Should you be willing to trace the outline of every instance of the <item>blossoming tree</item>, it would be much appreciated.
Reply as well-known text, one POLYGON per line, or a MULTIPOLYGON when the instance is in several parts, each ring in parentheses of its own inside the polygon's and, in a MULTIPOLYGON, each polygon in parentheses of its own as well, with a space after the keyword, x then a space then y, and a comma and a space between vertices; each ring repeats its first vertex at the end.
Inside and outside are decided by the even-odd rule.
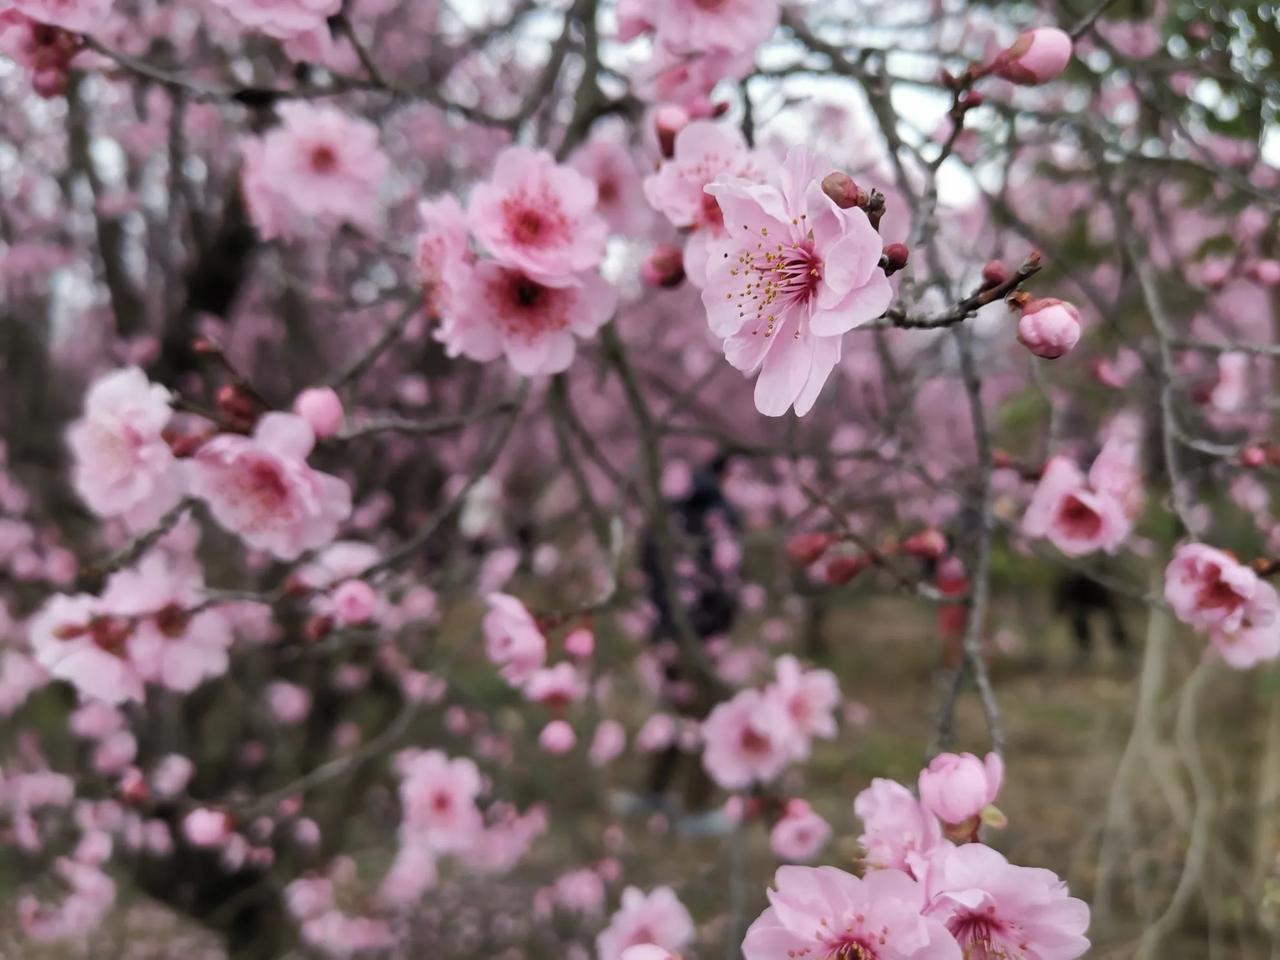
MULTIPOLYGON (((1280 711, 1271 665, 1280 655, 1280 524, 1271 512, 1275 287, 1280 286, 1273 118, 1280 44, 1274 7, 1228 3, 781 3, 777 0, 190 0, 0 0, 0 364, 0 715, 0 862, 5 880, 0 956, 91 956, 141 898, 166 906, 171 924, 209 930, 214 954, 237 958, 478 956, 669 960, 716 955, 757 960, 1070 960, 1090 952, 1121 957, 1268 956, 1276 947, 1280 711), (1070 842, 1051 844, 1052 816, 1020 797, 1055 749, 1036 738, 1034 702, 1002 710, 1001 681, 1040 657, 1014 647, 1043 630, 1052 593, 1087 655, 1091 613, 1105 612, 1118 645, 1141 628, 1140 665, 1091 688, 1085 718, 1107 709, 1127 722, 1103 786, 1044 803, 1070 808, 1070 842), (877 727, 897 738, 893 751, 862 749, 877 727), (879 717, 852 690, 893 705, 879 717)), ((1100 766, 1083 749, 1069 779, 1100 766)))

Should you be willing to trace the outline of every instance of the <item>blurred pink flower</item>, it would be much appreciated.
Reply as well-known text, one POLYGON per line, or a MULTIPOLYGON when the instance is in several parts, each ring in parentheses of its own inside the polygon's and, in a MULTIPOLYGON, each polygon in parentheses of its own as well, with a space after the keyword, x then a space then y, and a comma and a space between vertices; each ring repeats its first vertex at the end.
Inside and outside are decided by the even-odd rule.
POLYGON ((66 434, 74 460, 73 481, 77 492, 95 513, 107 517, 124 516, 135 529, 152 525, 179 501, 183 490, 177 464, 162 434, 171 416, 169 391, 161 385, 151 384, 140 369, 131 367, 109 373, 95 381, 86 394, 83 417, 73 423, 66 434))
POLYGON ((76 33, 91 34, 106 26, 112 12, 113 0, 10 0, 6 5, 40 23, 61 28, 76 33))
POLYGON ((717 50, 732 52, 752 52, 771 36, 779 22, 780 8, 777 0, 656 0, 649 7, 649 16, 660 42, 679 52, 717 50))
POLYGON ((515 597, 500 593, 492 593, 486 599, 489 609, 483 620, 482 629, 485 637, 486 653, 490 661, 499 667, 502 675, 508 682, 517 685, 524 683, 542 666, 546 658, 546 639, 525 606, 515 597))
POLYGON ((819 669, 806 670, 794 656, 784 654, 775 661, 776 680, 765 690, 767 694, 781 704, 791 718, 794 728, 800 735, 797 739, 797 758, 808 757, 810 737, 833 738, 837 731, 835 712, 841 700, 838 682, 834 674, 827 670, 819 669))
POLYGON ((344 223, 373 232, 382 214, 378 195, 389 170, 389 162, 378 143, 378 128, 366 120, 354 118, 334 108, 291 101, 276 108, 283 122, 260 137, 246 139, 243 145, 244 160, 243 189, 252 220, 265 239, 302 237, 321 229, 331 229, 344 223))
POLYGON ((756 690, 742 690, 730 700, 719 704, 710 713, 702 725, 704 743, 703 764, 710 775, 721 787, 733 790, 744 788, 755 782, 765 783, 777 776, 795 756, 796 727, 785 709, 777 700, 756 690))
POLYGON ((314 444, 314 435, 305 420, 292 414, 269 413, 261 418, 251 438, 224 433, 203 445, 191 462, 190 482, 192 492, 206 502, 214 519, 253 548, 263 550, 288 561, 332 541, 340 524, 351 514, 351 494, 345 481, 310 468, 305 461, 314 444))
POLYGON ((597 193, 597 212, 602 216, 612 232, 629 237, 641 235, 648 225, 651 215, 636 187, 640 182, 640 175, 630 151, 622 143, 603 135, 596 135, 578 148, 569 158, 569 165, 595 184, 597 193))
POLYGON ((651 944, 672 951, 679 951, 693 939, 694 927, 689 913, 670 887, 659 887, 646 894, 636 887, 628 887, 623 891, 620 909, 613 914, 608 925, 596 938, 597 960, 621 960, 624 951, 631 947, 651 944))
POLYGON ((863 834, 857 839, 865 850, 867 863, 874 867, 899 869, 918 876, 924 857, 944 842, 940 823, 916 798, 909 789, 891 779, 875 778, 869 787, 859 793, 854 802, 855 813, 863 822, 863 834))
POLYGON ((808 862, 815 858, 833 834, 830 825, 803 800, 792 800, 787 803, 783 816, 774 824, 769 836, 770 850, 781 859, 796 862, 808 862))
POLYGON ((130 625, 107 614, 99 598, 82 594, 77 596, 54 595, 37 611, 28 628, 32 651, 38 663, 54 677, 71 683, 82 696, 114 704, 131 700, 141 702, 144 698, 143 682, 129 656, 130 625))
POLYGON ((1126 511, 1124 502, 1116 497, 1091 488, 1079 468, 1065 457, 1055 456, 1047 464, 1023 518, 1022 529, 1027 536, 1048 538, 1063 554, 1078 556, 1101 550, 1113 553, 1127 537, 1131 528, 1131 521, 1126 511))
POLYGON ((466 758, 450 759, 440 750, 430 750, 411 757, 404 766, 399 790, 405 832, 419 837, 437 852, 451 852, 467 848, 483 824, 475 801, 482 788, 480 773, 474 762, 466 758))
POLYGON ((343 424, 344 414, 342 403, 336 392, 331 387, 317 387, 304 390, 294 399, 293 412, 307 421, 316 437, 320 439, 330 437, 338 433, 343 424))
POLYGON ((1251 569, 1224 552, 1203 544, 1192 543, 1179 546, 1166 570, 1164 595, 1177 617, 1199 630, 1209 632, 1210 641, 1229 665, 1243 670, 1280 656, 1280 598, 1274 588, 1251 569))
POLYGON ((793 406, 798 417, 808 413, 840 356, 843 333, 878 318, 889 306, 893 291, 879 264, 883 241, 860 208, 840 209, 821 189, 821 179, 830 171, 810 151, 795 147, 766 186, 724 175, 708 187, 724 214, 726 238, 711 245, 703 298, 712 332, 723 339, 726 358, 742 371, 761 370, 755 391, 756 409, 768 416, 780 416, 793 406))
POLYGON ((289 39, 308 31, 324 28, 327 20, 341 11, 342 0, 212 0, 243 25, 251 29, 257 30, 279 39, 289 39))

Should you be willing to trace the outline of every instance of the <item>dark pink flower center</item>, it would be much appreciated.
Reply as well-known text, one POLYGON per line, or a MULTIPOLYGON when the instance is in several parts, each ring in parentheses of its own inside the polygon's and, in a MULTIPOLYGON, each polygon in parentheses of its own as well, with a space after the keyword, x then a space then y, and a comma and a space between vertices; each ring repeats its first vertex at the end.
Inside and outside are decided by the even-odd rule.
POLYGON ((452 806, 452 797, 447 791, 438 791, 433 795, 431 805, 434 812, 442 814, 448 812, 452 806))
POLYGON ((267 461, 257 461, 247 469, 241 479, 239 491, 245 508, 250 512, 256 521, 261 522, 284 511, 289 499, 289 489, 279 469, 274 463, 267 461))
POLYGON ((719 9, 725 5, 726 0, 693 0, 695 6, 705 11, 714 11, 719 9))
POLYGON ((536 197, 521 195, 507 198, 502 205, 503 220, 505 231, 511 242, 519 246, 530 247, 543 247, 561 245, 569 240, 569 224, 563 213, 557 200, 547 193, 536 197))
POLYGON ((1221 568, 1215 567, 1211 578, 1201 588, 1197 596, 1197 606, 1202 609, 1213 610, 1220 610, 1225 613, 1232 612, 1244 603, 1244 598, 1229 584, 1223 581, 1221 568))
POLYGON ((984 912, 958 915, 947 922, 947 927, 959 944, 966 960, 1026 960, 1028 944, 1021 941, 1016 925, 1003 923, 995 913, 994 907, 988 906, 984 912))
POLYGON ((543 334, 563 329, 569 324, 569 302, 572 294, 562 289, 544 286, 518 272, 507 272, 495 283, 491 284, 486 292, 496 318, 507 333, 533 339, 543 334))
POLYGON ((739 739, 740 745, 745 753, 753 755, 768 755, 772 749, 771 741, 752 727, 747 725, 742 731, 739 739))
POLYGON ((330 146, 326 144, 321 144, 314 147, 311 151, 309 159, 312 170, 320 174, 330 174, 338 167, 338 157, 336 151, 330 146))
POLYGON ((756 326, 751 333, 771 336, 787 310, 808 308, 823 277, 823 262, 814 249, 812 238, 807 237, 799 242, 778 242, 769 237, 767 228, 760 228, 760 238, 753 245, 749 239, 738 255, 737 265, 731 268, 730 275, 742 283, 739 291, 725 293, 728 300, 736 302, 740 318, 754 317, 756 326))
POLYGON ((1072 494, 1064 499, 1059 514, 1059 522, 1073 538, 1092 539, 1098 536, 1101 531, 1103 523, 1101 516, 1092 508, 1072 494))

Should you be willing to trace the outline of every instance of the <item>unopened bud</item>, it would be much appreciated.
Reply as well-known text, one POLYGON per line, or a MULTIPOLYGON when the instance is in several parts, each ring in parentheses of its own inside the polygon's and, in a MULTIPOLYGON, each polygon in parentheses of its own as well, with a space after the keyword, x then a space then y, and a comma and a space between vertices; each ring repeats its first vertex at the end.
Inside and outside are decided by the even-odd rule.
POLYGON ((641 277, 649 286, 668 288, 679 286, 685 278, 682 249, 671 245, 663 244, 654 248, 646 258, 641 267, 641 277))
POLYGON ((891 243, 884 247, 883 255, 885 263, 885 275, 891 275, 905 268, 909 258, 909 249, 904 243, 891 243))
POLYGON ((846 174, 838 171, 828 174, 822 181, 823 192, 841 209, 847 209, 857 206, 865 206, 868 198, 866 193, 860 189, 854 180, 846 174))
POLYGON ((831 557, 827 560, 823 573, 824 579, 827 584, 833 586, 841 586, 853 580, 869 567, 871 563, 870 559, 864 555, 858 554, 846 554, 842 553, 831 557))
POLYGON ((316 642, 322 639, 330 633, 334 626, 334 619, 327 615, 317 615, 308 619, 304 628, 304 634, 309 641, 316 642))
POLYGON ((1255 445, 1250 445, 1242 449, 1240 455, 1240 460, 1243 465, 1250 468, 1257 468, 1263 466, 1267 461, 1267 453, 1262 447, 1255 445))
POLYGON ((1063 72, 1071 59, 1073 46, 1070 36, 1058 28, 1040 28, 1023 32, 1011 46, 999 54, 993 64, 995 73, 1005 79, 1021 85, 1037 85, 1051 81, 1063 72))
POLYGON ((807 532, 794 535, 788 539, 786 546, 787 552, 791 560, 798 565, 807 566, 819 559, 831 545, 832 541, 831 535, 820 532, 807 532))
POLYGON ((1044 298, 1029 301, 1022 306, 1022 315, 1018 325, 1018 340, 1035 355, 1044 359, 1058 359, 1073 350, 1081 337, 1081 326, 1078 312, 1072 304, 1055 298, 1044 298))
POLYGON ((983 266, 981 275, 983 289, 989 289, 999 286, 1008 280, 1008 272, 1005 266, 998 260, 990 260, 983 266))
POLYGON ((938 559, 946 553, 947 547, 947 542, 943 533, 937 529, 931 528, 919 532, 907 538, 902 545, 903 552, 908 555, 924 559, 938 559))

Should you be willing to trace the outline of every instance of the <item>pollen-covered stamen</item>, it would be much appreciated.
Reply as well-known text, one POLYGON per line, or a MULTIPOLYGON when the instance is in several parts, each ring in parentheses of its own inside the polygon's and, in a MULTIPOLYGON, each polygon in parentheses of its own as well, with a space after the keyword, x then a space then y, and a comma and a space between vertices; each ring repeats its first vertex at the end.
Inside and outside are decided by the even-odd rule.
POLYGON ((798 241, 778 242, 769 237, 767 228, 760 228, 760 239, 753 250, 745 250, 739 254, 736 265, 730 269, 731 275, 741 280, 741 289, 725 294, 730 301, 735 301, 742 319, 754 318, 752 335, 771 336, 786 310, 809 305, 823 276, 823 262, 815 251, 812 235, 798 241))
POLYGON ((985 912, 964 914, 948 922, 948 928, 960 945, 964 953, 965 960, 1027 960, 1027 945, 1021 941, 1016 925, 1003 923, 995 914, 994 908, 988 907, 985 912))
POLYGON ((532 340, 544 334, 564 329, 569 325, 569 302, 572 294, 564 289, 545 286, 517 271, 504 271, 496 280, 488 285, 485 294, 492 306, 495 318, 507 333, 532 340))

